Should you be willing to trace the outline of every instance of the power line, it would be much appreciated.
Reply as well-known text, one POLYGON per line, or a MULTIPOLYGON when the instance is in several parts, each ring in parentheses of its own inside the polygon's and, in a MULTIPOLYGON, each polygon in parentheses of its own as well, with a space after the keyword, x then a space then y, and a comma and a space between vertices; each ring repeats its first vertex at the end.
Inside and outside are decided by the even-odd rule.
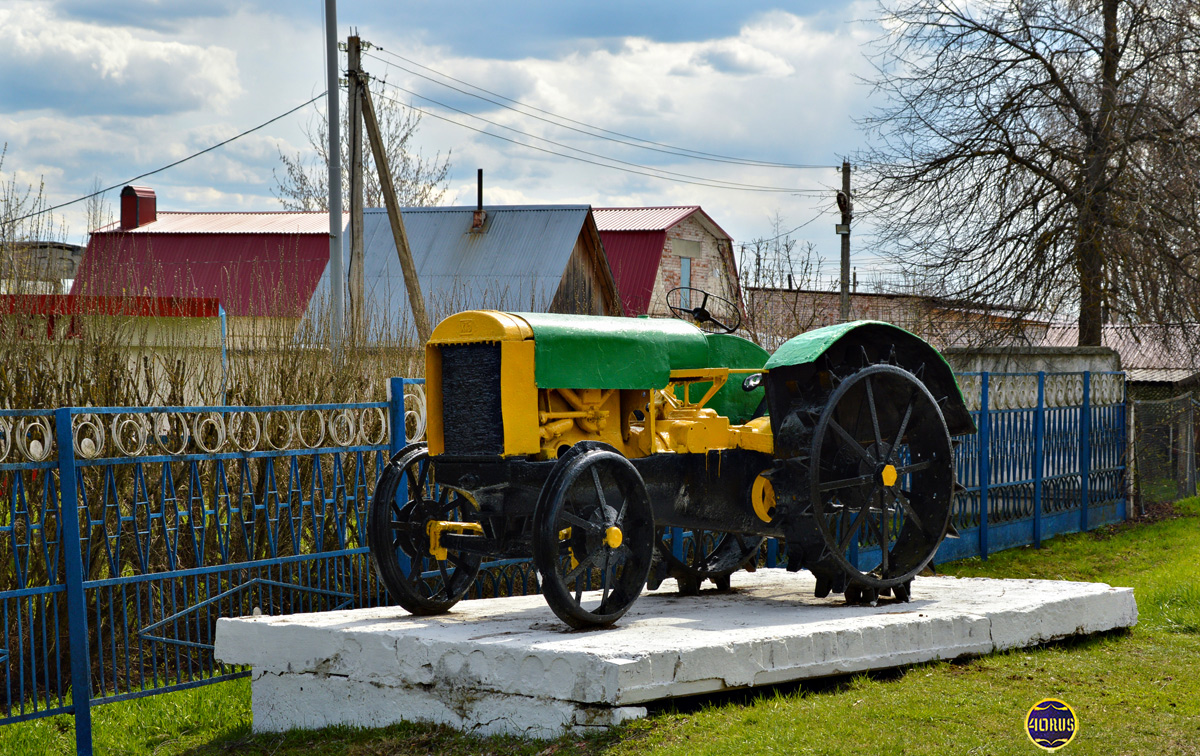
POLYGON ((781 188, 742 188, 692 180, 672 178, 648 171, 657 170, 639 165, 647 170, 641 171, 579 157, 532 145, 486 131, 438 114, 432 111, 417 107, 409 103, 404 103, 381 93, 379 97, 433 118, 506 142, 555 156, 620 171, 664 180, 719 189, 773 193, 787 193, 796 195, 817 194, 816 190, 800 190, 781 188))
POLYGON ((660 168, 635 163, 588 151, 526 132, 491 120, 433 99, 403 87, 383 81, 384 85, 422 99, 446 109, 523 136, 604 160, 637 168, 656 171, 668 175, 726 185, 730 188, 779 191, 800 191, 787 188, 747 184, 675 172, 660 168))
POLYGON ((811 224, 822 217, 829 214, 826 210, 821 210, 813 217, 790 230, 779 234, 768 239, 755 239, 750 243, 757 242, 768 243, 787 236, 811 224))
POLYGON ((369 53, 365 54, 408 73, 465 95, 477 98, 517 113, 597 138, 605 139, 634 147, 693 159, 765 167, 795 169, 830 169, 836 166, 809 164, 791 164, 734 157, 704 152, 653 141, 592 125, 527 104, 441 72, 373 44, 372 47, 391 56, 455 82, 514 104, 601 133, 596 134, 559 123, 520 110, 480 95, 457 88, 428 76, 382 59, 369 53), (608 134, 622 138, 616 139, 603 134, 608 134), (643 144, 636 144, 625 140, 632 140, 643 144), (658 149, 645 145, 655 145, 658 149))
POLYGON ((108 187, 60 204, 39 210, 11 221, 14 224, 24 220, 78 203, 120 187, 128 185, 143 178, 159 173, 189 161, 199 156, 219 148, 250 134, 298 111, 325 96, 324 91, 309 100, 273 118, 234 136, 169 164, 108 187))

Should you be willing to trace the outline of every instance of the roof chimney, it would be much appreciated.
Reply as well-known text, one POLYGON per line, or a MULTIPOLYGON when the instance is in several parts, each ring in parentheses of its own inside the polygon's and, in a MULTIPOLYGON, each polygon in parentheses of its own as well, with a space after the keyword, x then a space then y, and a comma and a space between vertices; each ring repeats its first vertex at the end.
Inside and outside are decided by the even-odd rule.
POLYGON ((483 208, 483 171, 480 167, 477 174, 477 207, 473 214, 471 232, 482 232, 486 217, 486 213, 483 208))
POLYGON ((121 193, 121 211, 120 228, 126 230, 130 230, 154 222, 156 218, 156 196, 153 190, 148 187, 130 185, 124 187, 121 193))

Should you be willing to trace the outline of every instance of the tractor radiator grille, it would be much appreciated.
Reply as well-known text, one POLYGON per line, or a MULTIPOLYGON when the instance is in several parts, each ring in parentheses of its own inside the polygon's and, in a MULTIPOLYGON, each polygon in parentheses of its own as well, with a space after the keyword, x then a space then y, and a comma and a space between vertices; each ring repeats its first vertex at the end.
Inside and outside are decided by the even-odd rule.
POLYGON ((503 431, 501 407, 501 349, 498 343, 446 345, 440 347, 441 358, 444 443, 445 453, 453 455, 500 455, 503 451, 503 431))

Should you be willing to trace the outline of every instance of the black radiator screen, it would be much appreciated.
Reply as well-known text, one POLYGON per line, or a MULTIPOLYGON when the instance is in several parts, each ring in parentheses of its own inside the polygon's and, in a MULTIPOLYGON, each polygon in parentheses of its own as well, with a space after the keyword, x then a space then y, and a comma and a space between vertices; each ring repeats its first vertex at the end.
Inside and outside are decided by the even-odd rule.
POLYGON ((500 377, 501 363, 501 349, 498 343, 441 346, 443 421, 445 453, 456 455, 500 455, 503 450, 503 436, 500 377))

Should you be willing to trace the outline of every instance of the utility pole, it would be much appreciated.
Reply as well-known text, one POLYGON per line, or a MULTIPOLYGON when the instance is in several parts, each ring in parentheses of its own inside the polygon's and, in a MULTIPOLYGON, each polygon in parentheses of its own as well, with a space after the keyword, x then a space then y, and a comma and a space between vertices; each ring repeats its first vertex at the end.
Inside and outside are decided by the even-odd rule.
POLYGON ((336 0, 325 0, 327 77, 327 110, 329 145, 328 178, 329 199, 330 251, 329 261, 330 281, 331 334, 334 346, 339 352, 343 341, 344 295, 345 287, 342 248, 343 221, 342 216, 339 101, 340 92, 338 62, 336 0))
POLYGON ((361 83, 359 93, 362 104, 362 113, 388 215, 408 294, 415 326, 422 345, 430 339, 431 329, 401 214, 369 87, 366 83, 366 74, 360 71, 361 83))
POLYGON ((841 223, 835 226, 836 233, 841 236, 841 270, 840 293, 840 322, 848 322, 850 317, 850 228, 853 207, 851 198, 850 175, 851 168, 849 162, 844 160, 842 164, 842 190, 837 193, 837 202, 841 215, 841 223))
POLYGON ((348 65, 348 88, 350 163, 350 249, 349 286, 351 322, 351 337, 357 343, 365 334, 366 319, 365 312, 365 285, 363 236, 364 228, 363 149, 361 85, 359 74, 361 66, 361 40, 356 34, 347 38, 348 65))

